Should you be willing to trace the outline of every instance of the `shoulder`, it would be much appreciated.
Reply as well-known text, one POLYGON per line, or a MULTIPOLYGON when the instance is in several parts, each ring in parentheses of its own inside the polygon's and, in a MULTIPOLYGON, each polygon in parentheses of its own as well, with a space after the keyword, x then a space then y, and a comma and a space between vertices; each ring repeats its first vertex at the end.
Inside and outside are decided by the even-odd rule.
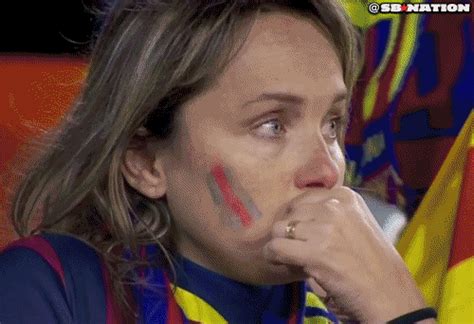
POLYGON ((69 235, 63 234, 44 233, 40 235, 35 235, 23 238, 12 242, 2 249, 0 249, 0 256, 4 256, 9 254, 13 251, 25 251, 27 250, 36 252, 39 256, 45 256, 55 251, 60 253, 63 250, 75 250, 76 252, 70 257, 83 256, 89 254, 94 251, 91 247, 79 239, 69 235))
POLYGON ((53 272, 63 285, 65 282, 65 275, 64 268, 70 265, 77 267, 85 266, 87 269, 91 264, 98 263, 99 259, 94 250, 85 243, 71 236, 58 234, 44 234, 27 237, 13 242, 5 247, 0 253, 0 259, 1 269, 5 271, 9 270, 12 274, 25 272, 29 274, 39 268, 48 268, 49 272, 53 272))
POLYGON ((70 236, 55 234, 46 234, 33 236, 16 241, 6 247, 0 254, 0 323, 28 323, 38 321, 52 323, 70 323, 74 317, 74 304, 81 295, 80 291, 86 289, 94 289, 98 291, 98 297, 92 297, 94 303, 105 304, 101 295, 100 287, 103 287, 103 282, 100 261, 99 257, 91 247, 79 240, 70 236), (28 313, 24 311, 24 307, 29 307, 28 313))

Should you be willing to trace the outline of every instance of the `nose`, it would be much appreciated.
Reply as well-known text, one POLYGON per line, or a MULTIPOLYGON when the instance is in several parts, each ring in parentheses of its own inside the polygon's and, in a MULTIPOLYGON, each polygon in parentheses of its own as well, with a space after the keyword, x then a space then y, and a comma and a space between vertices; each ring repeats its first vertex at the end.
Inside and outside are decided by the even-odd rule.
POLYGON ((337 184, 340 176, 340 170, 335 160, 331 156, 326 147, 321 147, 311 153, 313 154, 304 165, 298 169, 295 175, 295 185, 298 189, 313 188, 322 188, 331 189, 337 184))

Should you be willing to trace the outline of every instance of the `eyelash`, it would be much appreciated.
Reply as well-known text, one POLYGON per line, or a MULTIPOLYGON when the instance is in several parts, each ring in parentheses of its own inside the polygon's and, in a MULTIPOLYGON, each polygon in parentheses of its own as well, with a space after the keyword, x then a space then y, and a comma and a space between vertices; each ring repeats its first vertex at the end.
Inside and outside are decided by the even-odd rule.
MULTIPOLYGON (((255 128, 255 131, 260 137, 272 140, 276 140, 281 139, 284 135, 286 133, 287 129, 284 122, 279 118, 273 118, 258 124, 255 128), (266 125, 273 123, 273 125, 277 124, 281 127, 277 134, 258 134, 259 130, 263 128, 265 124, 266 125)), ((336 140, 342 129, 344 121, 342 116, 334 116, 324 123, 329 122, 332 127, 333 124, 335 128, 331 134, 327 135, 329 140, 336 140)))
POLYGON ((279 118, 273 118, 268 120, 267 120, 257 125, 256 129, 255 127, 255 132, 257 132, 261 129, 262 129, 264 125, 269 125, 267 124, 273 123, 273 125, 278 124, 281 128, 278 132, 278 134, 269 134, 271 135, 266 134, 256 134, 264 138, 271 139, 279 139, 283 136, 286 131, 286 128, 283 121, 279 118))

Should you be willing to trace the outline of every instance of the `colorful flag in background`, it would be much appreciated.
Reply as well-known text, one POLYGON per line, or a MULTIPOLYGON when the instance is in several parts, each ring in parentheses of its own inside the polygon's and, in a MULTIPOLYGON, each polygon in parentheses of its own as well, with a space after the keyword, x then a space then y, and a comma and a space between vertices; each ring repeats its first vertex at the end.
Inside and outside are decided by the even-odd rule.
MULTIPOLYGON (((474 104, 474 17, 473 13, 446 14, 438 13, 416 14, 371 14, 368 10, 369 3, 395 2, 402 3, 408 0, 388 1, 382 0, 358 1, 342 0, 355 25, 364 31, 365 39, 365 63, 352 99, 351 122, 346 136, 347 166, 347 180, 351 185, 364 188, 375 194, 384 201, 402 208, 411 217, 431 184, 467 118, 474 104)), ((410 3, 445 3, 451 1, 441 0, 411 0, 410 3)))
MULTIPOLYGON (((372 14, 368 12, 369 2, 407 2, 378 0, 364 1, 341 0, 354 23, 365 35, 365 62, 352 102, 351 121, 346 140, 348 180, 351 185, 368 189, 383 200, 404 209, 412 219, 399 241, 398 248, 421 289, 428 303, 439 311, 439 323, 474 323, 474 141, 473 137, 474 117, 474 19, 473 13, 461 14, 372 14)), ((412 3, 444 3, 452 1, 438 0, 411 0, 412 3)))
POLYGON ((398 249, 422 291, 428 304, 437 308, 438 312, 438 319, 440 323, 474 323, 474 112, 471 112, 434 181, 421 203, 416 213, 406 229, 399 242, 398 249))

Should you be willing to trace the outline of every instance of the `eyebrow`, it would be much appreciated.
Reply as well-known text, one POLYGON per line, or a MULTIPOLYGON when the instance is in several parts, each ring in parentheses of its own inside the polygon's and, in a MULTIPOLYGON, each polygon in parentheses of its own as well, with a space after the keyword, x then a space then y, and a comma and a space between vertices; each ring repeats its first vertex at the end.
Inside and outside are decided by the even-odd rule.
MULTIPOLYGON (((262 93, 256 98, 246 102, 242 107, 245 107, 255 103, 269 101, 273 100, 294 105, 302 105, 306 101, 305 98, 288 92, 271 92, 267 93, 262 93)), ((335 95, 333 100, 333 104, 335 104, 342 101, 347 100, 347 96, 348 94, 346 90, 344 90, 339 92, 335 95)))

